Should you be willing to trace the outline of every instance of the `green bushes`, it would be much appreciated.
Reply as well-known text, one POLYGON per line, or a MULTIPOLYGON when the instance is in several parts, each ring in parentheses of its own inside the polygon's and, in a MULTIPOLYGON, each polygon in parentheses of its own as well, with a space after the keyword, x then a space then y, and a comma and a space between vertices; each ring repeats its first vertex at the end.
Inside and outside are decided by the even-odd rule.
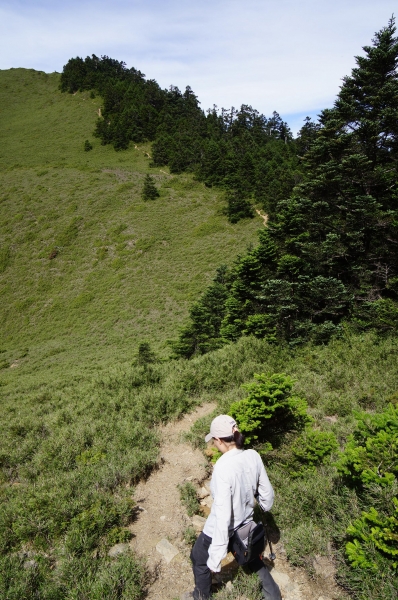
POLYGON ((398 568, 398 499, 396 495, 398 467, 398 408, 391 404, 382 412, 372 414, 360 411, 355 414, 358 422, 336 464, 338 471, 347 485, 356 488, 361 506, 366 508, 358 518, 354 519, 346 529, 347 539, 345 549, 347 559, 355 569, 384 573, 398 568))
POLYGON ((266 436, 267 440, 277 440, 277 437, 290 430, 303 428, 311 420, 307 413, 307 404, 304 399, 291 393, 294 381, 284 374, 276 374, 269 376, 263 374, 254 376, 258 383, 246 384, 242 387, 250 392, 246 399, 231 404, 230 411, 231 415, 238 421, 240 429, 245 435, 248 443, 254 440, 261 440, 266 436))
POLYGON ((339 473, 343 475, 349 483, 356 485, 367 485, 371 483, 376 483, 380 485, 391 485, 396 479, 398 472, 398 408, 391 405, 383 412, 374 414, 364 413, 355 413, 358 420, 356 428, 349 440, 344 451, 341 455, 337 465, 339 473))
MULTIPOLYGON (((199 402, 218 398, 217 412, 227 413, 234 402, 246 406, 242 398, 253 397, 261 409, 260 424, 247 434, 255 445, 266 442, 274 417, 278 433, 272 441, 275 449, 265 454, 268 472, 276 493, 273 515, 290 560, 311 568, 314 554, 327 554, 331 542, 336 548, 338 561, 346 570, 341 576, 346 587, 359 589, 363 599, 373 597, 374 593, 364 594, 368 584, 383 589, 384 600, 392 600, 394 596, 381 587, 382 575, 396 571, 385 565, 393 562, 377 550, 379 572, 344 564, 346 542, 354 540, 345 533, 348 526, 373 506, 383 520, 392 515, 391 506, 392 485, 377 486, 379 492, 363 497, 357 493, 363 486, 349 487, 339 479, 329 459, 334 453, 333 431, 341 446, 357 426, 351 412, 365 404, 382 412, 398 388, 396 367, 397 341, 383 338, 377 345, 373 336, 366 334, 336 341, 325 347, 306 346, 294 352, 254 338, 242 338, 235 344, 189 361, 160 362, 118 366, 90 381, 82 379, 61 384, 32 387, 23 393, 0 388, 2 433, 0 442, 0 597, 13 600, 37 597, 44 600, 58 600, 107 597, 108 589, 121 589, 120 597, 129 598, 127 590, 140 585, 141 577, 123 575, 127 569, 141 573, 131 554, 111 561, 107 555, 110 545, 128 539, 127 525, 132 511, 133 484, 156 464, 159 442, 153 425, 176 417, 199 402), (345 400, 348 409, 332 424, 324 420, 330 408, 345 400), (254 372, 279 373, 283 370, 291 375, 260 376, 242 391, 241 385, 251 380, 254 372), (24 569, 24 561, 36 560, 38 568, 24 569), (33 556, 19 558, 26 548, 33 556), (314 429, 309 426, 307 412, 312 416, 314 429), (373 580, 364 580, 368 570, 373 580), (293 397, 302 400, 295 405, 293 397)), ((195 438, 202 443, 212 417, 207 417, 195 425, 195 438)), ((192 484, 187 495, 195 512, 200 508, 192 484)), ((383 424, 392 422, 392 416, 383 418, 383 424)))
POLYGON ((76 515, 70 522, 65 539, 65 549, 69 554, 78 556, 95 548, 99 543, 102 536, 108 531, 111 542, 116 538, 120 542, 121 533, 120 528, 115 527, 121 523, 127 524, 132 512, 133 504, 130 498, 125 498, 121 501, 117 502, 112 498, 100 497, 92 506, 76 515))
POLYGON ((203 436, 208 432, 211 419, 218 413, 233 413, 241 429, 263 456, 276 496, 272 514, 276 525, 280 530, 288 558, 293 564, 303 566, 313 573, 316 555, 334 557, 340 583, 358 600, 396 600, 396 556, 390 550, 396 543, 396 476, 393 480, 387 474, 396 472, 396 405, 387 405, 396 399, 396 342, 394 338, 376 342, 375 336, 369 334, 361 337, 348 335, 344 340, 336 340, 324 347, 307 346, 292 352, 253 338, 244 338, 234 345, 194 360, 181 377, 186 390, 193 391, 217 389, 219 404, 213 415, 198 421, 192 429, 189 438, 197 445, 203 445, 203 436), (277 374, 282 368, 292 375, 257 376, 252 383, 243 385, 247 395, 240 393, 238 386, 261 368, 277 374), (289 399, 299 397, 300 418, 296 424, 289 407, 289 399), (361 568, 361 556, 370 564, 378 566, 361 568), (283 418, 274 421, 282 409, 283 418), (364 405, 370 412, 359 411, 364 405), (366 481, 361 480, 362 471, 366 481))
POLYGON ((77 557, 68 557, 60 556, 56 564, 46 556, 31 552, 5 557, 0 557, 0 595, 2 599, 7 600, 37 599, 42 600, 64 600, 71 598, 75 600, 105 600, 141 600, 146 577, 145 566, 129 552, 112 559, 107 558, 102 560, 89 555, 77 557))
POLYGON ((97 572, 92 587, 88 590, 89 594, 90 600, 128 600, 140 600, 143 596, 143 589, 145 582, 146 575, 144 565, 130 553, 126 553, 109 562, 103 564, 102 568, 97 572))
POLYGON ((291 456, 287 466, 288 467, 290 476, 295 477, 301 476, 310 472, 314 472, 319 465, 324 464, 332 452, 336 451, 338 446, 336 438, 333 432, 326 432, 317 430, 310 428, 306 428, 304 432, 295 439, 290 448, 291 456))
POLYGON ((394 513, 390 516, 381 515, 373 507, 367 512, 363 512, 361 517, 353 522, 347 529, 347 533, 353 539, 346 544, 346 551, 348 559, 354 567, 378 570, 378 558, 375 554, 375 549, 391 561, 391 567, 398 570, 398 498, 392 498, 394 513))

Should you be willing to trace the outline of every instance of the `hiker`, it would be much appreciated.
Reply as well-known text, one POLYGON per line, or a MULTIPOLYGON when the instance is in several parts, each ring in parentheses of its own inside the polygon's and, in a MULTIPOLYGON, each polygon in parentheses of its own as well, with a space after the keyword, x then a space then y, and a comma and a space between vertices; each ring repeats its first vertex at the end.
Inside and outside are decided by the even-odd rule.
MULTIPOLYGON (((221 561, 229 551, 236 548, 236 536, 239 535, 239 546, 242 547, 242 541, 247 542, 249 531, 257 526, 252 519, 256 499, 263 511, 269 511, 273 505, 274 493, 260 456, 254 449, 243 450, 244 437, 238 430, 235 420, 227 415, 220 415, 211 422, 210 432, 205 438, 206 443, 213 439, 213 444, 222 454, 215 464, 210 486, 213 502, 210 514, 191 552, 195 587, 193 592, 185 592, 180 599, 208 600, 211 596, 212 573, 221 571, 221 561)), ((253 559, 248 560, 247 567, 258 575, 262 584, 263 596, 265 600, 281 600, 280 590, 258 554, 255 554, 253 559)), ((264 546, 262 536, 261 551, 264 546)))

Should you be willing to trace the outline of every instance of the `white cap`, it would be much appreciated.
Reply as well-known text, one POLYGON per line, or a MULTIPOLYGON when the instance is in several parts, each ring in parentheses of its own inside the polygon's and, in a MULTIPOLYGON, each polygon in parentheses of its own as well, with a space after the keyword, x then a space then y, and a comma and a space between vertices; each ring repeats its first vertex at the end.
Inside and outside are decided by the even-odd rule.
POLYGON ((210 429, 210 433, 205 436, 205 443, 209 442, 213 438, 225 438, 229 437, 233 435, 234 431, 237 427, 236 421, 231 417, 227 415, 219 415, 212 421, 210 429))

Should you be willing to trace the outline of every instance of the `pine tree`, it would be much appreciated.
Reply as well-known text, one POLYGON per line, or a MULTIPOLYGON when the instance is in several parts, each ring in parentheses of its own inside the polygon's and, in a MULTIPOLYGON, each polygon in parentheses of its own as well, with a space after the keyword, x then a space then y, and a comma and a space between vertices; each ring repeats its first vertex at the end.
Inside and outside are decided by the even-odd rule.
POLYGON ((140 342, 136 356, 135 363, 140 366, 146 367, 148 364, 156 362, 156 357, 154 353, 151 349, 149 342, 140 342))
POLYGON ((154 179, 151 175, 147 174, 144 180, 144 183, 142 193, 142 198, 144 201, 153 200, 160 196, 157 188, 156 187, 154 179))
POLYGON ((231 223, 237 223, 240 219, 249 218, 254 218, 254 213, 253 208, 249 201, 245 198, 243 192, 234 188, 233 190, 228 190, 226 194, 227 203, 226 212, 228 219, 231 223))
MULTIPOLYGON (((343 284, 351 301, 345 304, 343 315, 351 315, 358 325, 385 330, 380 322, 391 323, 397 318, 392 302, 398 300, 398 220, 396 183, 398 178, 398 43, 392 18, 388 25, 375 35, 372 46, 364 46, 365 56, 356 58, 357 66, 350 77, 344 77, 343 85, 333 108, 322 112, 321 124, 305 156, 306 172, 304 182, 297 186, 291 198, 280 203, 278 218, 273 228, 274 234, 285 251, 299 259, 299 274, 328 278, 343 284), (370 310, 369 303, 377 303, 377 310, 370 310), (373 323, 368 317, 373 314, 373 323)), ((340 313, 334 317, 336 322, 342 317, 340 313)))
POLYGON ((178 340, 170 342, 172 348, 176 357, 182 357, 189 358, 198 354, 203 354, 220 347, 225 343, 220 336, 220 329, 222 320, 225 314, 225 309, 224 304, 228 294, 228 280, 229 274, 226 266, 221 266, 218 269, 213 282, 198 301, 193 305, 190 311, 190 322, 181 331, 178 340))
MULTIPOLYGON (((359 329, 373 328, 383 333, 398 330, 398 86, 398 41, 394 22, 392 18, 388 25, 375 35, 372 46, 364 46, 365 56, 357 57, 357 66, 350 77, 344 78, 343 85, 333 108, 322 111, 319 124, 314 126, 307 120, 301 134, 305 168, 302 178, 289 197, 280 199, 272 206, 274 214, 259 246, 239 259, 231 272, 224 304, 224 314, 217 337, 226 340, 233 340, 246 333, 297 343, 310 339, 318 343, 324 343, 339 330, 343 319, 349 320, 359 329)), ((285 127, 278 115, 274 114, 268 137, 280 139, 285 127)), ((239 215, 241 194, 236 190, 230 197, 232 210, 239 215)), ((266 186, 257 181, 259 192, 264 193, 266 186)), ((275 139, 268 144, 280 143, 275 139)))

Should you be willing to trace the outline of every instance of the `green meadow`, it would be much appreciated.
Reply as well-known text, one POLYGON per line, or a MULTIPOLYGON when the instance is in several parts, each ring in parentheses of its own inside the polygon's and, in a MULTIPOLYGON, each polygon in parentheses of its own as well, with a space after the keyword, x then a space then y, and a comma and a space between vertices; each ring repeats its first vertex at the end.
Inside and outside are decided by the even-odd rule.
POLYGON ((19 69, 0 72, 2 123, 0 158, 1 177, 0 188, 0 239, 1 357, 4 368, 0 374, 2 385, 20 386, 25 381, 42 380, 94 372, 113 364, 129 362, 141 341, 147 340, 162 357, 169 355, 167 340, 176 336, 187 315, 189 306, 212 279, 216 266, 230 261, 256 239, 256 230, 263 225, 259 218, 231 225, 221 211, 225 203, 221 191, 207 188, 188 175, 172 177, 163 169, 150 169, 149 144, 118 153, 92 136, 101 99, 90 97, 90 93, 62 94, 58 91, 59 75, 19 69), (157 201, 143 202, 140 195, 146 173, 153 175, 160 193, 157 201), (88 138, 94 149, 85 153, 84 142, 88 138))

